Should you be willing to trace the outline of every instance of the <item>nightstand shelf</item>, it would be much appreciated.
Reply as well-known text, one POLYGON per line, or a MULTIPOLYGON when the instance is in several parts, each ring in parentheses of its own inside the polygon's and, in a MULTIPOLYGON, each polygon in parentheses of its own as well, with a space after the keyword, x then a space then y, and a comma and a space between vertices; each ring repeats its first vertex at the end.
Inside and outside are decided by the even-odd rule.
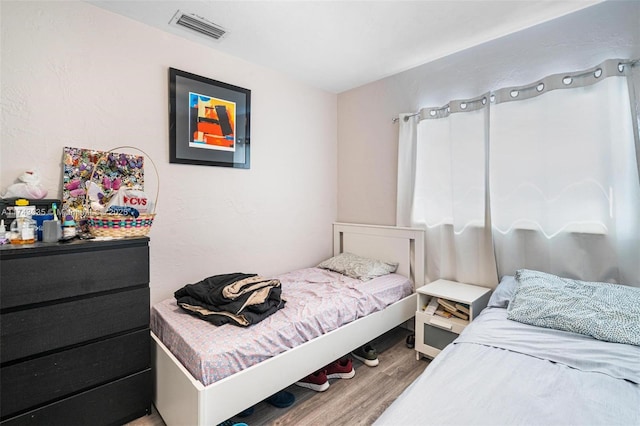
POLYGON ((464 329, 487 305, 491 292, 489 288, 466 284, 441 279, 417 289, 417 309, 415 319, 415 330, 416 334, 415 341, 416 356, 419 360, 423 355, 432 358, 436 356, 461 333, 464 329), (467 320, 455 317, 447 318, 429 313, 425 310, 433 298, 439 298, 466 306, 469 312, 467 320))

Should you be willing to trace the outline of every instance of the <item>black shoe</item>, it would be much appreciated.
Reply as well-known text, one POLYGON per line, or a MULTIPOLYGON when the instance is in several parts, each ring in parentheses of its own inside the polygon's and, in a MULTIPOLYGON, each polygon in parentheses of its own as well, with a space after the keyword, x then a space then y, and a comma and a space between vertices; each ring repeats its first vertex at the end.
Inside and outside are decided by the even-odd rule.
POLYGON ((379 362, 377 355, 377 351, 369 343, 353 351, 352 354, 353 357, 359 360, 368 366, 373 367, 378 366, 379 362))
POLYGON ((415 345, 415 335, 408 335, 406 339, 406 346, 411 349, 414 349, 415 345))
POLYGON ((295 400, 295 396, 291 393, 287 391, 282 390, 271 396, 264 401, 278 408, 285 408, 290 406, 294 404, 295 400))

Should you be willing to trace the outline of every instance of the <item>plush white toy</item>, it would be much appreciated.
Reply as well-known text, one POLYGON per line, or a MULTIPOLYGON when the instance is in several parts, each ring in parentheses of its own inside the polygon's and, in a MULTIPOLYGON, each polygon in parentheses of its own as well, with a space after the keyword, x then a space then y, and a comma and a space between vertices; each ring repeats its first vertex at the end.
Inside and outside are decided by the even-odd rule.
POLYGON ((47 190, 40 183, 40 177, 36 169, 31 169, 26 171, 18 177, 19 182, 11 185, 8 187, 6 192, 1 198, 17 198, 40 199, 46 198, 47 190))

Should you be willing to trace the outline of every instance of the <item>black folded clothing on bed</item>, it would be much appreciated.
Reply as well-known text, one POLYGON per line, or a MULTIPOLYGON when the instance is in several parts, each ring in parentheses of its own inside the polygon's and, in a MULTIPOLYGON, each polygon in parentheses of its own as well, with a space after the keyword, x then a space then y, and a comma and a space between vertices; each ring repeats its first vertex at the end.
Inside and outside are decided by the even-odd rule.
POLYGON ((261 321, 285 306, 285 302, 281 297, 281 284, 279 280, 262 277, 256 274, 233 273, 212 276, 194 284, 188 284, 174 293, 178 305, 189 313, 217 325, 229 323, 240 326, 248 326, 261 321))

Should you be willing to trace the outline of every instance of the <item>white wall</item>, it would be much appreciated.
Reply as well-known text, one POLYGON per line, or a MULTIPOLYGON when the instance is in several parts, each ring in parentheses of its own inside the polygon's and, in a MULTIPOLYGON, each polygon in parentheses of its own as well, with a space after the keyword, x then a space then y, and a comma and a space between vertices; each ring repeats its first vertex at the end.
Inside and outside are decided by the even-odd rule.
MULTIPOLYGON (((26 168, 38 167, 51 197, 61 197, 62 149, 66 146, 105 150, 124 144, 142 148, 157 164, 160 176, 160 195, 156 220, 151 231, 151 277, 152 303, 171 296, 178 287, 217 273, 250 272, 268 275, 313 265, 332 253, 331 223, 336 219, 337 167, 337 96, 295 82, 277 73, 78 1, 24 2, 0 1, 1 27, 1 159, 0 186, 2 193, 26 168), (251 133, 251 170, 244 170, 168 163, 168 67, 176 68, 252 90, 251 133)), ((145 170, 149 186, 155 180, 149 163, 145 170)))
POLYGON ((338 183, 338 221, 395 225, 398 125, 390 121, 400 113, 416 111, 422 107, 445 105, 449 100, 471 98, 491 90, 507 86, 528 84, 549 74, 585 69, 594 66, 608 58, 640 58, 640 1, 609 1, 493 41, 343 93, 338 96, 338 183))

